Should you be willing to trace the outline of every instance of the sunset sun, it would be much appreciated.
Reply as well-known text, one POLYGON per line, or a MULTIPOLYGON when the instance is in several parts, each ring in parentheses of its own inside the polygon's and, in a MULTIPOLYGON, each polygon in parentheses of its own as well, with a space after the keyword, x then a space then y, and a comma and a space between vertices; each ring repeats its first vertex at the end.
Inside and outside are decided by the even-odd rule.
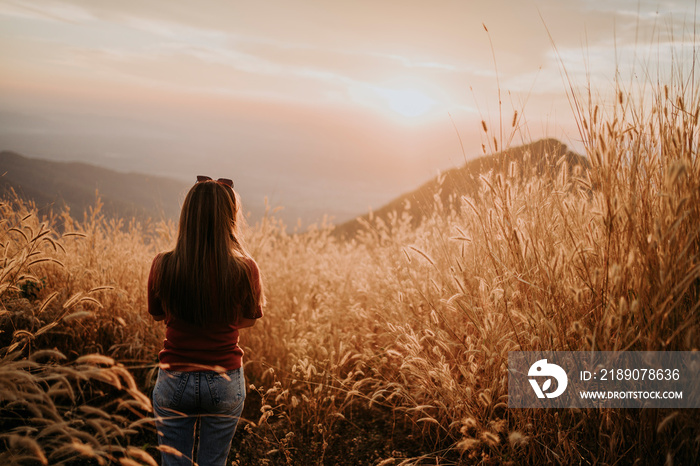
POLYGON ((388 105, 390 109, 402 116, 407 117, 418 117, 425 114, 435 107, 437 101, 423 93, 414 89, 395 89, 377 88, 376 92, 388 105))

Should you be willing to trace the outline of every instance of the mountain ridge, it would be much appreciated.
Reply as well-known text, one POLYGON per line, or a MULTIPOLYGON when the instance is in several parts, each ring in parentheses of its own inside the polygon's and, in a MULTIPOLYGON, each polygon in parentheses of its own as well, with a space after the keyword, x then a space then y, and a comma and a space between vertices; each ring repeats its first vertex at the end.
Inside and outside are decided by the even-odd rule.
MULTIPOLYGON (((95 203, 98 193, 103 203, 103 212, 107 217, 147 219, 178 219, 181 203, 190 185, 173 179, 133 172, 125 173, 83 162, 60 162, 28 157, 12 151, 1 151, 0 156, 0 194, 6 196, 13 191, 21 198, 34 202, 40 212, 57 214, 66 207, 79 216, 95 203)), ((417 225, 432 210, 437 194, 445 207, 464 196, 475 197, 481 185, 480 176, 492 171, 502 172, 514 161, 522 177, 527 169, 540 173, 554 169, 554 162, 564 157, 571 167, 578 165, 588 166, 588 160, 570 150, 558 140, 549 138, 468 160, 464 165, 450 169, 422 184, 414 190, 401 194, 378 209, 335 226, 333 234, 339 237, 353 237, 370 217, 387 218, 391 212, 404 212, 408 204, 413 224, 417 225)))
POLYGON ((66 207, 80 215, 94 205, 98 194, 103 204, 103 211, 107 217, 147 219, 177 219, 181 203, 188 187, 186 183, 168 178, 131 172, 124 173, 83 162, 61 162, 29 157, 8 150, 0 152, 0 193, 6 196, 14 191, 18 197, 34 202, 40 212, 57 214, 66 207))
POLYGON ((508 169, 510 162, 516 162, 519 176, 524 176, 526 170, 533 170, 539 174, 556 169, 553 163, 564 157, 571 168, 576 165, 589 166, 588 159, 568 149, 566 145, 556 139, 546 138, 531 143, 507 149, 493 154, 480 156, 467 161, 464 165, 450 169, 424 183, 412 191, 400 195, 378 209, 338 225, 333 233, 341 237, 351 237, 362 228, 362 224, 371 218, 387 218, 391 212, 405 212, 407 204, 412 218, 412 224, 417 225, 432 208, 438 193, 444 206, 448 206, 453 196, 458 200, 463 195, 475 197, 481 185, 480 176, 492 171, 503 172, 508 169))

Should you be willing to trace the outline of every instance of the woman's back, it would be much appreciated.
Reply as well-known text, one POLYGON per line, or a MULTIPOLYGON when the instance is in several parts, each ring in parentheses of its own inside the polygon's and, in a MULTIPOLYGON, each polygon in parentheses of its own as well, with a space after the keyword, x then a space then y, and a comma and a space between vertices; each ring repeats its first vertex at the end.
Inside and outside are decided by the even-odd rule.
MULTIPOLYGON (((149 294, 149 313, 155 317, 163 317, 166 325, 166 333, 163 350, 159 353, 159 362, 171 370, 188 371, 201 370, 205 368, 214 368, 226 370, 238 369, 242 364, 243 350, 238 346, 239 338, 238 328, 242 328, 244 322, 261 318, 263 314, 262 304, 252 306, 238 303, 239 310, 235 313, 243 318, 232 322, 213 322, 202 324, 196 324, 175 315, 165 313, 162 302, 157 296, 149 294)), ((249 283, 253 294, 260 294, 260 276, 258 267, 254 260, 247 258, 250 275, 249 283)), ((149 276, 149 290, 157 274, 155 270, 159 262, 158 256, 154 261, 149 276)))
POLYGON ((239 330, 253 325, 263 314, 264 296, 262 282, 258 266, 245 249, 240 234, 240 207, 231 180, 198 177, 198 181, 190 190, 183 204, 175 249, 154 257, 148 281, 148 311, 153 318, 166 323, 166 336, 159 356, 160 366, 153 394, 153 401, 159 444, 168 448, 163 449, 162 464, 225 464, 233 435, 243 408, 245 389, 242 361, 243 351, 239 345, 239 330), (197 425, 201 431, 196 461, 194 455, 194 441, 197 425), (179 454, 168 453, 172 449, 178 450, 179 454))

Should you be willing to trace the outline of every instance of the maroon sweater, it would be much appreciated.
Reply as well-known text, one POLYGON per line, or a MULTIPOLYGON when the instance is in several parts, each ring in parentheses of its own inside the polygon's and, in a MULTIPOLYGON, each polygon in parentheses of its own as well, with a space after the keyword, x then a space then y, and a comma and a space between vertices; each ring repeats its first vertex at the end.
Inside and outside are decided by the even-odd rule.
MULTIPOLYGON (((154 293, 155 258, 148 277, 148 312, 153 316, 165 316, 166 332, 163 349, 159 354, 159 361, 164 368, 177 371, 230 370, 241 368, 244 351, 238 346, 239 338, 239 331, 235 324, 217 324, 204 327, 195 326, 164 311, 161 300, 154 293)), ((258 266, 251 258, 249 262, 251 273, 251 284, 257 293, 260 288, 260 278, 258 266)), ((263 310, 259 305, 256 309, 244 310, 243 317, 249 319, 257 319, 263 316, 263 310)))

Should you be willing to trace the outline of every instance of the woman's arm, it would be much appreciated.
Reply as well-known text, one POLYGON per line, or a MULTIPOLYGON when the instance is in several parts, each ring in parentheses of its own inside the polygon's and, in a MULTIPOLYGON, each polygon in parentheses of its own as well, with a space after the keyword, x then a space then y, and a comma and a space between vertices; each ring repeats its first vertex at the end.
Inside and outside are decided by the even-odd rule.
POLYGON ((259 269, 257 265, 253 259, 247 258, 250 275, 248 277, 253 295, 253 300, 254 304, 243 309, 234 326, 239 329, 253 327, 257 319, 261 318, 263 316, 262 303, 256 300, 256 296, 262 295, 262 286, 259 269))
POLYGON ((253 294, 253 305, 245 310, 242 317, 248 319, 260 319, 263 315, 263 307, 265 303, 262 279, 260 275, 260 271, 256 263, 253 259, 249 258, 248 263, 250 270, 249 278, 251 287, 251 291, 253 294))
POLYGON ((147 285, 147 299, 148 311, 149 313, 155 321, 161 321, 165 319, 165 313, 162 307, 161 301, 155 295, 154 287, 155 275, 158 257, 157 255, 152 263, 147 285))

